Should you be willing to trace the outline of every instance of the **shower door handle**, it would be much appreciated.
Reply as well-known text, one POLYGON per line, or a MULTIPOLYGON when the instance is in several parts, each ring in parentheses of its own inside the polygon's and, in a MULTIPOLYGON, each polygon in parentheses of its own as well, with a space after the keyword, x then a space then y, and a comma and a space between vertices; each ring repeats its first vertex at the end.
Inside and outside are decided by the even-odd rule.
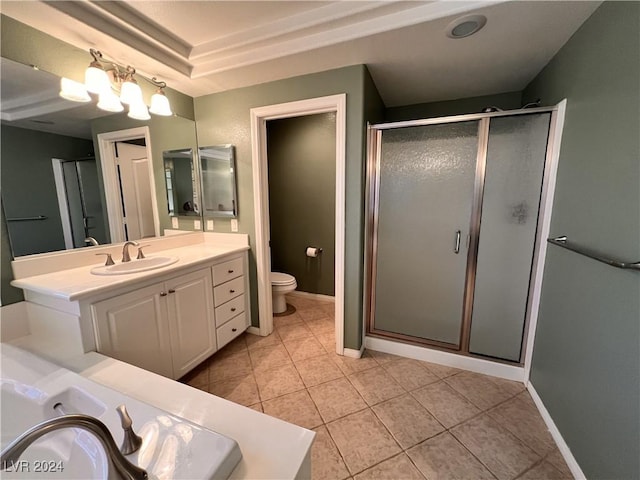
POLYGON ((458 254, 460 250, 461 235, 461 231, 457 229, 456 234, 454 246, 454 250, 453 250, 455 254, 458 254))

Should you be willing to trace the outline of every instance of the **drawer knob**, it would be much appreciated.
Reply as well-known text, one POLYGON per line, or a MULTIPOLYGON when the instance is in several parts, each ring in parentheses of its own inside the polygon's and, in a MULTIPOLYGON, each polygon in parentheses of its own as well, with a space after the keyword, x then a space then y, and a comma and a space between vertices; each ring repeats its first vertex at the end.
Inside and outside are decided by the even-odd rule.
POLYGON ((232 328, 232 332, 236 332, 237 330, 237 328, 232 328))
POLYGON ((232 309, 231 307, 231 312, 235 312, 236 310, 236 309, 234 306, 232 309))
POLYGON ((231 270, 228 270, 229 275, 230 274, 234 273, 234 270, 230 269, 231 270))
POLYGON ((235 290, 234 289, 230 289, 230 293, 235 293, 235 290))
POLYGON ((162 297, 167 296, 167 293, 165 292, 161 292, 160 295, 162 297))

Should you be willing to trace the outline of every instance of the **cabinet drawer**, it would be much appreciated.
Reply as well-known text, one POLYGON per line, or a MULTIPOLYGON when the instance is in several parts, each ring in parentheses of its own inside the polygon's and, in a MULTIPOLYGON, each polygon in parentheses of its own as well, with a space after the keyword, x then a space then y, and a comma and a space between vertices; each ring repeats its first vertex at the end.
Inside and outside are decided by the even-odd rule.
POLYGON ((242 276, 230 281, 214 287, 214 293, 215 307, 219 306, 228 301, 244 293, 245 284, 244 283, 244 276, 242 276))
POLYGON ((243 312, 226 323, 217 329, 217 335, 218 349, 221 348, 246 330, 249 325, 247 317, 245 312, 243 312))
POLYGON ((233 260, 232 260, 213 266, 213 275, 214 285, 219 285, 223 283, 233 279, 244 274, 243 269, 243 258, 238 258, 233 260))
POLYGON ((243 294, 215 308, 215 317, 216 327, 220 327, 225 323, 232 318, 245 310, 245 295, 243 294))

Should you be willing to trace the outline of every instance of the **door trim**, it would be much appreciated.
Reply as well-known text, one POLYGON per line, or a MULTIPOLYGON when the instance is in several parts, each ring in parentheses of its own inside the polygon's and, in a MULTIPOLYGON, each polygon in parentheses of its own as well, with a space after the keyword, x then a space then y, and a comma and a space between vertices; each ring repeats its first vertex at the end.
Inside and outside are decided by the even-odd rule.
POLYGON ((346 155, 346 94, 334 95, 261 107, 250 109, 254 210, 256 239, 255 246, 257 273, 259 324, 260 335, 265 336, 273 332, 273 317, 270 273, 271 269, 269 241, 270 236, 269 223, 266 121, 271 120, 331 112, 336 112, 336 165, 335 240, 335 323, 336 353, 342 355, 344 351, 344 269, 345 247, 345 177, 346 155))
POLYGON ((156 237, 160 236, 160 226, 155 181, 153 170, 153 159, 151 145, 150 130, 148 126, 134 128, 98 134, 97 139, 102 175, 110 238, 111 243, 125 242, 120 192, 113 145, 118 142, 144 137, 147 157, 151 166, 149 171, 152 196, 152 205, 154 220, 154 231, 156 237))
POLYGON ((74 248, 73 238, 70 217, 68 209, 68 199, 64 183, 64 175, 62 167, 62 163, 66 160, 56 158, 52 158, 52 165, 59 209, 61 218, 65 248, 70 249, 74 248))
POLYGON ((543 180, 543 186, 539 211, 539 232, 536 240, 537 248, 535 252, 532 270, 529 305, 527 306, 528 316, 523 339, 523 355, 520 359, 524 362, 525 376, 525 383, 529 382, 533 353, 542 289, 542 283, 548 243, 546 239, 550 237, 550 229, 560 151, 567 104, 567 99, 564 99, 556 105, 551 118, 546 161, 543 180))

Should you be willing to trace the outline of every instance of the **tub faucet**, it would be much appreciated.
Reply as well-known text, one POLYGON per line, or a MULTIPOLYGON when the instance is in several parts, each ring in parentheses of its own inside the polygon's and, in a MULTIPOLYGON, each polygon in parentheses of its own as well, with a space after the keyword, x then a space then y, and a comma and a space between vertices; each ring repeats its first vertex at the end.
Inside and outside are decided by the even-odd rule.
POLYGON ((123 246, 122 263, 131 261, 130 255, 128 249, 129 245, 138 246, 139 246, 139 243, 135 241, 126 241, 123 246))
POLYGON ((119 450, 109 430, 103 422, 91 416, 82 414, 70 414, 44 421, 29 429, 10 444, 0 453, 0 468, 5 470, 16 463, 24 451, 35 441, 47 433, 64 428, 80 428, 88 431, 98 438, 113 465, 122 478, 129 480, 145 480, 149 477, 145 470, 129 462, 119 450))

